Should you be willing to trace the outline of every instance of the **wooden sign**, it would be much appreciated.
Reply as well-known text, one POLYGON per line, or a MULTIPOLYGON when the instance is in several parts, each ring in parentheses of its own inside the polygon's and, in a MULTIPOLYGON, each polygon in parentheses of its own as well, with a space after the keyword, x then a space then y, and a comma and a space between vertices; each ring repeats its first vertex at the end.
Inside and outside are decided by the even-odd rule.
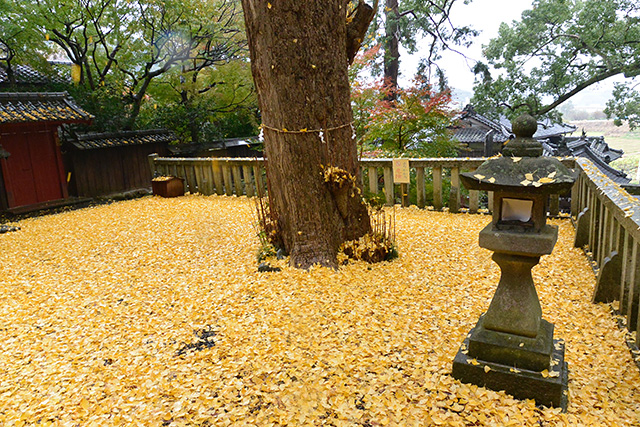
POLYGON ((407 159, 393 159, 393 179, 394 183, 401 184, 406 184, 410 183, 409 160, 407 159))

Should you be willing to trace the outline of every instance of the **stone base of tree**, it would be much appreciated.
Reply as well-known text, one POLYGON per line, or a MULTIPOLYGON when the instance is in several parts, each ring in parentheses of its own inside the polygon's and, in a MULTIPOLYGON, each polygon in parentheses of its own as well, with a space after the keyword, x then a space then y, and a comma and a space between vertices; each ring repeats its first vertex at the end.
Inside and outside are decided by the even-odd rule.
POLYGON ((481 317, 477 325, 472 330, 461 346, 454 359, 452 375, 458 380, 498 391, 504 391, 518 399, 534 399, 537 405, 560 407, 565 411, 568 403, 568 365, 564 359, 564 342, 552 339, 553 325, 543 320, 541 326, 540 337, 528 338, 483 329, 481 317), (538 370, 526 369, 522 366, 545 368, 538 370), (482 359, 485 353, 492 361, 482 359), (503 362, 497 362, 495 355, 503 362), (470 347, 476 350, 470 352, 470 347), (507 362, 505 357, 512 361, 507 362))

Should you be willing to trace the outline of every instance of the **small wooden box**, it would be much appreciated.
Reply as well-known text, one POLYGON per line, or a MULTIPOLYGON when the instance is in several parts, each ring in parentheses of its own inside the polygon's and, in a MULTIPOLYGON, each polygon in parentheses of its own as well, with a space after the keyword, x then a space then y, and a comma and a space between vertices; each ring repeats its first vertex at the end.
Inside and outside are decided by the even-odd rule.
POLYGON ((152 190, 154 195, 158 195, 164 197, 176 197, 184 195, 184 179, 170 176, 171 177, 157 177, 152 180, 152 190))

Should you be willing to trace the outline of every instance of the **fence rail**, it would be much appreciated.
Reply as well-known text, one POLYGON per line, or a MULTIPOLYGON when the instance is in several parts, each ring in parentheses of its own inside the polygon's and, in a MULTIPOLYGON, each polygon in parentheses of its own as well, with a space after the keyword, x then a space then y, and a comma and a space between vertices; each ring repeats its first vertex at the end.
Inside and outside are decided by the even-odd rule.
MULTIPOLYGON (((364 188, 373 194, 384 193, 386 205, 393 205, 398 197, 403 206, 409 205, 409 194, 415 194, 415 204, 422 209, 429 203, 438 211, 446 205, 451 212, 458 212, 464 205, 472 213, 476 213, 481 207, 481 200, 484 200, 483 206, 490 211, 492 204, 492 192, 463 191, 460 183, 459 174, 464 171, 473 171, 487 159, 481 158, 424 158, 420 159, 409 159, 412 181, 410 185, 397 185, 393 183, 392 159, 364 159, 360 161, 364 188), (427 183, 430 187, 427 193, 427 183)), ((260 158, 255 159, 243 158, 163 158, 153 154, 148 157, 154 174, 178 176, 185 179, 185 191, 207 195, 216 194, 255 196, 258 191, 265 191, 264 159, 260 158)), ((559 214, 559 198, 555 194, 550 201, 550 214, 555 215, 559 214)), ((563 162, 570 167, 574 167, 574 159, 564 159, 563 162)))
POLYGON ((638 314, 638 304, 640 300, 640 264, 638 246, 640 242, 640 201, 601 173, 591 162, 585 159, 576 159, 576 166, 580 173, 578 180, 572 191, 572 208, 576 221, 575 247, 586 247, 591 256, 597 275, 597 282, 593 297, 593 302, 606 302, 619 301, 619 311, 625 317, 627 329, 632 332, 640 329, 640 318, 638 314))

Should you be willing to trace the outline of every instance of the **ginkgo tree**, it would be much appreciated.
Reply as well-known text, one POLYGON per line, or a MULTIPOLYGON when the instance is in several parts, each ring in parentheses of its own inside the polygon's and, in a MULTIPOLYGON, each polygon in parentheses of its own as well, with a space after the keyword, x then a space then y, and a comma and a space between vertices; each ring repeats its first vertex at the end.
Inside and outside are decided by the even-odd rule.
POLYGON ((295 267, 308 268, 315 264, 336 268, 338 249, 343 242, 361 237, 371 230, 368 213, 360 195, 359 169, 350 100, 348 68, 373 16, 373 7, 361 1, 355 10, 349 11, 347 0, 282 0, 276 1, 242 0, 253 74, 262 116, 270 206, 278 222, 286 250, 290 253, 290 261, 295 267))

